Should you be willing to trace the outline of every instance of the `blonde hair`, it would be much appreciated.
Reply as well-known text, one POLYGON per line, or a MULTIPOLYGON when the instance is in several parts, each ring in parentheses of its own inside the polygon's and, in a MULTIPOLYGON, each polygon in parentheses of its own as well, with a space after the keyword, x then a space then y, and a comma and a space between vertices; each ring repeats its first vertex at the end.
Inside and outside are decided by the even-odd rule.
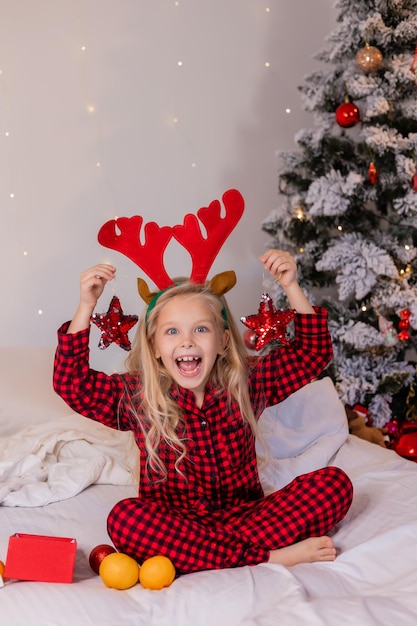
POLYGON ((141 388, 130 397, 131 408, 144 434, 147 453, 147 467, 148 475, 153 472, 157 480, 164 480, 167 475, 167 469, 159 455, 159 446, 162 440, 176 452, 177 456, 175 467, 179 472, 179 464, 187 453, 185 434, 186 428, 183 412, 175 400, 170 397, 170 388, 175 382, 165 368, 161 360, 154 358, 153 341, 160 312, 167 302, 178 296, 186 295, 202 298, 212 314, 220 333, 224 334, 227 319, 229 338, 224 352, 218 355, 212 370, 209 381, 221 393, 227 391, 229 395, 229 402, 236 400, 243 419, 256 433, 256 421, 250 401, 247 382, 249 364, 248 355, 224 297, 220 298, 208 290, 207 285, 198 285, 187 280, 162 292, 151 311, 144 310, 140 319, 136 335, 126 362, 128 372, 140 374, 141 388))

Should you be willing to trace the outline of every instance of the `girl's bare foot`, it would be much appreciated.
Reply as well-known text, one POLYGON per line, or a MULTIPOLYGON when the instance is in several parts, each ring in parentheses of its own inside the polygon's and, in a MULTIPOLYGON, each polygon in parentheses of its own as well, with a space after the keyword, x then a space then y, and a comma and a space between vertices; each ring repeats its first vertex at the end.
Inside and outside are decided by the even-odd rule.
POLYGON ((321 537, 312 537, 282 548, 270 551, 270 555, 269 562, 283 565, 287 567, 293 566, 302 563, 308 563, 320 561, 333 561, 336 557, 336 550, 330 537, 325 536, 321 537))

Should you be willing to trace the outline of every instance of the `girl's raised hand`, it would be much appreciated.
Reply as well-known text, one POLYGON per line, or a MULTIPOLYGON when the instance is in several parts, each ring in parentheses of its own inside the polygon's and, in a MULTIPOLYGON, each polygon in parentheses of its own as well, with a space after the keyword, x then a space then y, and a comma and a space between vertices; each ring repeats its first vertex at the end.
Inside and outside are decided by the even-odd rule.
POLYGON ((297 267, 294 258, 288 252, 274 249, 270 249, 261 256, 260 260, 263 264, 265 269, 269 271, 273 278, 280 283, 286 294, 291 308, 300 313, 314 314, 316 312, 302 290, 297 280, 297 267))
POLYGON ((116 269, 114 266, 107 264, 98 264, 82 272, 80 279, 80 304, 81 304, 93 309, 96 305, 97 301, 101 295, 107 282, 115 278, 116 269))
POLYGON ((269 271, 272 277, 284 287, 284 288, 290 286, 293 282, 297 280, 297 268, 294 258, 287 252, 282 250, 270 249, 260 256, 260 260, 263 264, 265 269, 269 271))
POLYGON ((90 323, 90 318, 99 298, 101 295, 107 282, 111 280, 115 277, 116 269, 114 266, 107 264, 98 264, 83 272, 80 278, 80 300, 76 311, 68 327, 67 333, 75 333, 80 331, 89 327, 90 323))

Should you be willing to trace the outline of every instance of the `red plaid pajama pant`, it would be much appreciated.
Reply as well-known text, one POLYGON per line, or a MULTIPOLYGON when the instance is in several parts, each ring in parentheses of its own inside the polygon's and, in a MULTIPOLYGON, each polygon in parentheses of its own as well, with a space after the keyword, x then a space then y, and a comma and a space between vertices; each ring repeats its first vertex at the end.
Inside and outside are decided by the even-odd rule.
POLYGON ((308 537, 325 535, 345 516, 351 504, 353 492, 351 481, 341 468, 330 466, 298 477, 282 489, 263 498, 202 515, 192 509, 186 510, 170 509, 157 502, 135 498, 125 499, 115 505, 108 517, 108 533, 117 549, 135 558, 139 563, 156 554, 163 554, 171 559, 179 575, 206 569, 215 569, 251 565, 267 561, 271 550, 289 545, 308 537))

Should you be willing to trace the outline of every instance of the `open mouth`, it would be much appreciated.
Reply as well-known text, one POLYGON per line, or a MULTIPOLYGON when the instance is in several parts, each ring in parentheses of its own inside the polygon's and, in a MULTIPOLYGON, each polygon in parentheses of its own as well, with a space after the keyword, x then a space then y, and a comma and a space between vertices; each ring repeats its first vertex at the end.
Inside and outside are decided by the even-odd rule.
POLYGON ((201 357, 185 356, 183 357, 179 357, 176 362, 178 369, 182 375, 187 376, 191 376, 195 375, 200 371, 201 367, 201 357))

